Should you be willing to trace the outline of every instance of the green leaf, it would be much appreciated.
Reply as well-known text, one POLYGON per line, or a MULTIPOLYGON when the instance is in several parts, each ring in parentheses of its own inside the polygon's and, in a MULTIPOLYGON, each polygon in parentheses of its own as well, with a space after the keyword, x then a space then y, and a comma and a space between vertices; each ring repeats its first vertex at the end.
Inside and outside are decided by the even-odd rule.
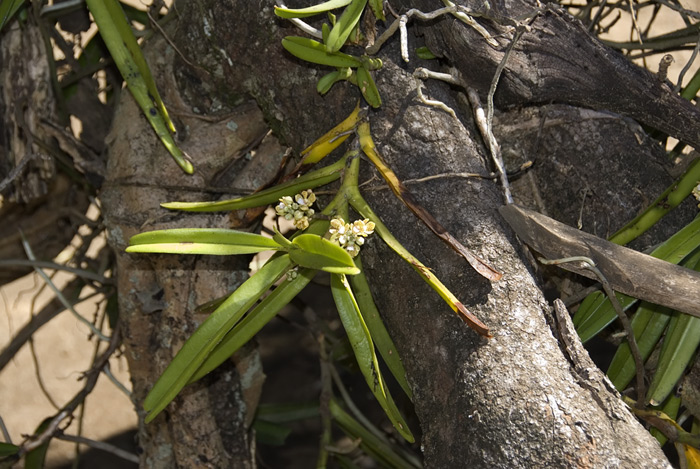
POLYGON ((197 228, 187 228, 183 229, 158 230, 137 234, 130 239, 130 245, 125 251, 133 253, 160 253, 193 254, 226 255, 251 254, 269 250, 282 250, 281 246, 273 239, 257 234, 227 229, 197 228))
POLYGON ((372 220, 375 224, 375 231, 388 246, 415 270, 439 295, 462 320, 482 335, 489 336, 489 331, 487 327, 472 314, 468 311, 455 295, 433 274, 431 270, 422 263, 405 248, 400 243, 383 223, 379 217, 362 197, 356 185, 354 188, 349 188, 348 200, 351 206, 363 217, 372 220))
POLYGON ((386 17, 385 17, 383 8, 384 0, 369 0, 369 3, 372 10, 374 14, 377 19, 382 21, 386 21, 386 17))
POLYGON ((416 49, 416 55, 420 58, 426 60, 430 60, 435 59, 437 58, 433 52, 427 47, 423 46, 416 49))
POLYGON ((292 245, 289 251, 290 259, 301 267, 311 268, 328 272, 355 275, 361 272, 355 265, 351 256, 343 248, 332 242, 317 235, 307 234, 301 234, 292 240, 292 245))
POLYGON ((6 458, 14 455, 17 454, 20 448, 17 446, 9 443, 1 442, 0 443, 0 458, 6 458))
POLYGON ((407 425, 397 408, 387 388, 381 373, 376 355, 373 341, 353 294, 352 290, 344 275, 332 274, 331 279, 331 289, 336 306, 361 371, 369 387, 376 399, 387 415, 398 432, 409 442, 413 442, 414 438, 407 425))
POLYGON ((358 256, 355 260, 357 267, 362 271, 357 275, 351 276, 349 280, 360 311, 376 347, 390 371, 408 397, 412 399, 412 392, 406 380, 406 373, 397 350, 382 320, 373 298, 368 282, 362 268, 360 259, 358 256))
POLYGON ((360 20, 363 11, 367 3, 367 0, 353 0, 346 8, 341 16, 333 27, 330 32, 325 46, 325 50, 330 53, 336 52, 341 49, 360 20))
MULTIPOLYGON (((597 334, 615 320, 617 316, 611 304, 602 293, 597 292, 586 297, 574 316, 573 321, 582 342, 584 343, 597 334)), ((700 216, 696 218, 652 251, 650 255, 674 264, 679 263, 700 246, 700 216)), ((625 309, 632 305, 636 301, 627 295, 617 294, 616 295, 625 309)))
MULTIPOLYGON (((659 341, 671 318, 672 310, 664 307, 646 302, 642 302, 631 320, 631 324, 640 353, 644 362, 649 357, 659 341)), ((635 376, 636 372, 636 366, 630 350, 629 343, 625 340, 618 348, 608 368, 607 374, 611 381, 618 391, 622 392, 635 376)))
POLYGON ((349 435, 352 439, 360 442, 360 448, 369 454, 376 460, 382 463, 381 467, 398 468, 415 468, 420 466, 408 460, 401 455, 387 442, 379 438, 349 414, 342 409, 335 399, 331 399, 329 405, 329 409, 334 420, 345 433, 349 435))
POLYGON ((174 141, 172 134, 176 130, 165 108, 147 64, 122 8, 117 0, 85 0, 98 28, 101 36, 130 91, 163 144, 177 163, 186 173, 191 174, 194 170, 191 162, 174 141))
POLYGON ((342 68, 327 74, 320 78, 317 84, 317 91, 323 95, 327 93, 335 83, 340 81, 347 80, 352 74, 352 70, 349 68, 342 68))
POLYGON ((173 210, 178 210, 200 212, 226 211, 243 209, 262 206, 278 202, 281 197, 295 194, 305 190, 310 189, 327 184, 336 180, 342 175, 346 159, 342 158, 338 162, 323 168, 312 171, 302 176, 248 196, 215 202, 172 202, 160 204, 162 207, 173 210))
MULTIPOLYGON (((665 400, 677 384, 688 365, 694 357, 700 344, 700 318, 681 313, 676 311, 670 322, 663 344, 654 376, 647 392, 647 401, 653 405, 658 405, 665 400)), ((683 263, 690 268, 700 272, 700 251, 683 263)))
POLYGON ((381 105, 381 98, 375 83, 367 69, 363 65, 357 69, 357 84, 363 96, 367 102, 369 104, 374 108, 379 108, 381 105))
POLYGON ((647 401, 653 405, 659 405, 668 395, 672 391, 693 357, 700 342, 700 318, 676 312, 670 323, 662 349, 657 368, 647 394, 647 401))
POLYGON ((248 310, 292 265, 289 256, 285 254, 272 258, 257 272, 232 293, 227 300, 208 317, 183 346, 150 391, 143 404, 143 408, 148 412, 146 422, 153 420, 177 395, 184 386, 190 381, 192 377, 209 358, 212 352, 233 327, 248 310))
MULTIPOLYGON (((617 315, 611 303, 605 294, 599 291, 591 294, 586 297, 572 319, 582 343, 585 343, 617 319, 617 315)), ((627 295, 616 293, 616 296, 624 312, 628 309, 638 300, 627 295)))
POLYGON ((255 431, 255 439, 257 443, 261 443, 270 446, 283 446, 286 442, 286 440, 292 431, 288 426, 283 425, 262 420, 256 418, 253 422, 252 426, 255 431))
POLYGON ((12 18, 19 9, 25 4, 25 0, 2 0, 0 3, 0 32, 4 27, 12 18))
POLYGON ((247 315, 234 328, 230 330, 211 352, 201 366, 191 378, 189 382, 193 382, 199 379, 217 367, 226 360, 241 347, 251 339, 285 306, 308 285, 318 271, 311 269, 302 269, 294 279, 284 281, 271 293, 267 296, 247 315))
POLYGON ((300 18, 312 16, 346 6, 351 3, 352 0, 331 0, 306 8, 296 9, 292 9, 275 6, 275 14, 280 17, 289 19, 290 18, 300 18))
MULTIPOLYGON (((46 456, 51 439, 50 437, 46 442, 27 453, 24 457, 24 469, 43 469, 45 466, 46 456)), ((48 417, 41 422, 35 431, 35 435, 40 435, 47 430, 52 418, 48 417)))
POLYGON ((356 57, 336 51, 332 52, 328 52, 323 44, 309 38, 293 36, 288 36, 281 40, 283 47, 294 56, 302 60, 317 64, 335 67, 358 67, 362 65, 361 60, 356 57))

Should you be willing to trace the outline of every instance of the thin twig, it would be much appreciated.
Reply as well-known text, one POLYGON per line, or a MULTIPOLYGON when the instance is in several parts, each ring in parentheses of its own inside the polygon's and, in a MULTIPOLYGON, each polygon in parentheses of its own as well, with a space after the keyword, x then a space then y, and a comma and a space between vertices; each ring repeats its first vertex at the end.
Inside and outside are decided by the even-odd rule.
POLYGON ((605 292, 624 328, 632 355, 634 359, 636 370, 637 398, 637 405, 643 407, 646 393, 644 378, 644 361, 635 338, 633 330, 630 321, 619 302, 610 284, 604 275, 597 267, 593 260, 587 257, 581 256, 576 256, 565 258, 552 260, 541 258, 537 259, 542 263, 548 265, 556 265, 566 263, 578 262, 583 264, 583 267, 594 273, 602 285, 605 292))
MULTIPOLYGON (((51 280, 45 272, 39 266, 34 266, 35 271, 39 274, 63 305, 81 322, 88 326, 91 331, 101 340, 106 341, 111 340, 100 331, 89 321, 77 312, 71 304, 67 300, 62 293, 51 280)), ((23 237, 22 244, 29 259, 35 261, 36 259, 30 246, 27 240, 23 237)))
POLYGON ((12 440, 8 430, 1 416, 0 417, 0 430, 2 433, 5 442, 11 444, 12 444, 12 440))
POLYGON ((59 425, 65 420, 72 417, 73 413, 77 408, 93 390, 100 375, 101 369, 111 356, 117 349, 121 342, 121 337, 118 327, 110 338, 109 347, 98 357, 93 366, 86 374, 87 377, 85 386, 65 405, 63 409, 48 422, 46 428, 41 434, 30 437, 22 444, 18 453, 19 457, 43 445, 60 432, 59 425))
POLYGON ((34 366, 35 376, 40 389, 50 404, 55 410, 59 410, 60 406, 56 403, 46 387, 43 379, 41 374, 41 370, 35 347, 33 336, 29 339, 30 353, 34 366))
POLYGON ((86 279, 93 280, 103 285, 114 285, 114 280, 95 273, 90 271, 52 262, 46 261, 23 259, 0 259, 0 267, 8 267, 21 266, 36 267, 59 271, 65 271, 86 279))
POLYGON ((131 391, 115 377, 111 371, 111 368, 109 362, 107 362, 104 367, 102 371, 119 390, 123 393, 132 401, 132 395, 131 391))
POLYGON ((679 93, 682 86, 683 79, 685 75, 688 71, 693 63, 700 52, 700 34, 699 36, 696 45, 689 59, 682 69, 680 73, 676 84, 674 88, 674 92, 675 94, 679 93))
POLYGON ((479 14, 461 6, 452 4, 452 2, 444 2, 449 6, 427 13, 425 13, 417 9, 411 9, 390 24, 388 28, 376 39, 374 43, 365 49, 366 54, 371 55, 377 54, 380 49, 387 40, 393 36, 398 29, 400 32, 401 55, 405 62, 409 62, 406 25, 409 19, 415 18, 424 21, 432 20, 446 14, 453 14, 456 18, 472 27, 483 36, 490 45, 497 48, 499 45, 482 26, 475 21, 470 15, 476 16, 479 14))
POLYGON ((58 432, 54 437, 60 440, 74 442, 79 444, 83 444, 89 447, 107 452, 133 463, 139 464, 139 457, 136 455, 109 443, 92 440, 81 436, 70 435, 60 432, 58 432))

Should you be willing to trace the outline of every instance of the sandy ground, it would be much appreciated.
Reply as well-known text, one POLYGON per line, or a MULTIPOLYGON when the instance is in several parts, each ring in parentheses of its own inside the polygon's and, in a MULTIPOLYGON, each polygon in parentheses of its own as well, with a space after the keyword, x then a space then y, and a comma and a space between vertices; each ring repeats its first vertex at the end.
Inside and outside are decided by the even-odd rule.
MULTIPOLYGON (((21 443, 25 434, 32 434, 45 417, 56 414, 56 410, 47 395, 59 406, 65 405, 84 385, 80 378, 89 367, 95 352, 96 339, 89 340, 90 330, 69 312, 64 311, 36 333, 34 343, 38 368, 34 362, 30 347, 26 344, 0 374, 0 414, 14 443, 21 443), (43 382, 46 393, 42 391, 39 381, 39 376, 43 382)), ((103 440, 136 426, 136 418, 130 399, 103 374, 86 402, 82 435, 90 439, 103 440)), ((38 293, 44 282, 34 273, 0 289, 0 349, 4 348, 14 333, 27 323, 32 311, 37 311, 52 297, 46 289, 38 293)), ((75 444, 55 440, 51 445, 49 453, 49 467, 55 467, 61 462, 73 459, 75 444)), ((123 358, 113 358, 110 368, 114 376, 128 388, 130 387, 126 363, 123 358)), ((98 307, 94 301, 79 305, 77 311, 85 317, 92 319, 98 307)), ((55 276, 55 282, 59 288, 71 277, 64 274, 55 276)), ((78 434, 78 423, 77 418, 65 432, 69 434, 78 434)))

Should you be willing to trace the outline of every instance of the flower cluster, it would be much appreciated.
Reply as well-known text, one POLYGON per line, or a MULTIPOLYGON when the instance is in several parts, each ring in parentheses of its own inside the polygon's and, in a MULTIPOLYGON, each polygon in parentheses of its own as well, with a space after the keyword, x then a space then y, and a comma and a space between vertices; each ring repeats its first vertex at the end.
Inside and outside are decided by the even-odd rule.
MULTIPOLYGON (((700 181, 692 191, 693 196, 695 197, 698 202, 700 202, 700 183, 700 181)), ((698 208, 700 208, 700 203, 698 204, 698 208)))
POLYGON ((279 203, 275 208, 277 215, 293 222, 294 226, 300 230, 305 230, 309 225, 309 220, 315 212, 310 206, 315 202, 316 198, 315 194, 311 190, 301 191, 301 194, 296 194, 293 198, 289 196, 285 196, 279 199, 279 203))
POLYGON ((353 258, 359 254, 360 248, 365 243, 365 238, 374 232, 375 223, 367 219, 361 220, 357 220, 352 223, 347 223, 341 218, 335 218, 331 220, 329 232, 331 236, 330 239, 338 244, 346 250, 353 258))

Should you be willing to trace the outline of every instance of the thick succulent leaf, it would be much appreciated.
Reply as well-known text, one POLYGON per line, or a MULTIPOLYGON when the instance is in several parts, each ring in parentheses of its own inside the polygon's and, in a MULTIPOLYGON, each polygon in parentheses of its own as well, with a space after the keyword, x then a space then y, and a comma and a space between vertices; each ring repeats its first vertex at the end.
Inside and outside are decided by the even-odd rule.
POLYGON ((349 414, 343 410, 341 406, 333 399, 329 402, 329 408, 332 418, 347 435, 354 441, 359 441, 360 446, 366 453, 371 455, 376 461, 380 462, 381 467, 396 468, 421 468, 422 466, 419 461, 412 460, 396 451, 389 442, 377 436, 349 414))
POLYGON ((420 205, 413 195, 385 162, 377 150, 371 134, 369 122, 363 121, 357 126, 357 132, 362 150, 381 174, 394 194, 436 235, 444 242, 459 254, 480 274, 491 281, 499 281, 502 275, 480 258, 474 254, 449 233, 433 215, 420 205))
POLYGON ((363 65, 357 69, 357 83, 363 96, 369 105, 375 108, 381 107, 381 97, 375 83, 368 70, 363 65))
POLYGON ((305 8, 295 9, 286 8, 275 6, 275 14, 280 17, 288 19, 293 18, 300 18, 312 16, 330 11, 334 9, 345 7, 350 4, 352 0, 331 0, 305 8))
POLYGON ((351 113, 344 120, 327 132, 304 150, 302 154, 303 159, 300 165, 310 165, 318 162, 334 150, 353 134, 354 130, 358 124, 367 114, 360 109, 359 102, 351 113))
POLYGON ((302 60, 321 65, 325 65, 333 67, 349 67, 354 68, 362 65, 361 60, 353 56, 335 51, 331 52, 327 51, 324 45, 312 39, 294 36, 287 36, 282 41, 283 47, 294 56, 302 60))
MULTIPOLYGON (((610 301, 604 293, 597 291, 587 296, 584 300, 572 319, 581 340, 584 344, 610 324, 617 319, 617 315, 610 301)), ((638 300, 622 293, 616 293, 616 297, 624 312, 634 305, 638 300)))
POLYGON ((384 0, 369 0, 369 4, 374 14, 377 19, 382 21, 386 21, 386 17, 385 17, 383 8, 384 0))
POLYGON ((336 52, 341 49, 359 22, 363 11, 367 3, 367 0, 353 0, 345 9, 340 17, 336 22, 329 34, 325 47, 326 51, 330 53, 336 52))
MULTIPOLYGON (((610 302, 601 293, 597 292, 588 296, 581 305, 574 316, 573 320, 579 335, 584 343, 597 334, 615 320, 617 316, 610 302)), ((700 246, 700 217, 696 217, 693 221, 680 230, 651 252, 650 256, 675 264, 679 263, 700 246)), ((624 308, 630 307, 635 300, 628 296, 617 293, 617 296, 624 308)))
POLYGON ((402 246, 367 203, 362 197, 358 190, 351 190, 349 201, 352 206, 361 216, 372 220, 375 224, 375 231, 389 247, 393 250, 413 268, 440 296, 460 318, 470 327, 480 334, 486 337, 491 337, 489 328, 468 310, 456 297, 429 269, 407 250, 402 246))
POLYGON ((309 234, 302 234, 293 239, 289 252, 290 258, 297 264, 302 267, 315 269, 333 273, 355 275, 361 272, 355 265, 351 256, 343 248, 332 242, 317 235, 309 234))

